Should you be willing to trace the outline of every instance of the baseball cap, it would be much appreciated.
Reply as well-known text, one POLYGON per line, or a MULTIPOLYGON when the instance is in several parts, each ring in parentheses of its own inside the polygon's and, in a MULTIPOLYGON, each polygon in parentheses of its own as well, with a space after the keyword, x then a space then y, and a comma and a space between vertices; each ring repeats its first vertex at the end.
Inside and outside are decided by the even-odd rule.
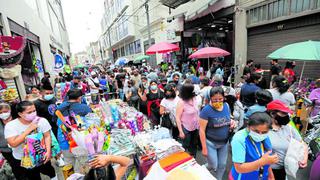
POLYGON ((274 100, 268 104, 267 105, 267 110, 270 111, 275 110, 291 114, 294 112, 291 110, 290 109, 285 103, 279 100, 274 100))

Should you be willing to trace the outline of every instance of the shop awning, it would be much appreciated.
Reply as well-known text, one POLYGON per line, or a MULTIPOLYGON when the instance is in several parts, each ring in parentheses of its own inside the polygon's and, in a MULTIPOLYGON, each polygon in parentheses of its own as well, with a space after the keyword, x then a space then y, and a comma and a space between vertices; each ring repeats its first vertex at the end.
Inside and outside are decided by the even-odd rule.
POLYGON ((198 18, 205 16, 209 14, 231 6, 235 4, 235 0, 199 0, 187 3, 180 6, 176 9, 172 11, 172 15, 166 19, 171 20, 180 17, 184 15, 186 21, 191 21, 198 18))
POLYGON ((160 0, 160 1, 163 5, 174 9, 181 5, 186 3, 190 1, 191 0, 160 0))

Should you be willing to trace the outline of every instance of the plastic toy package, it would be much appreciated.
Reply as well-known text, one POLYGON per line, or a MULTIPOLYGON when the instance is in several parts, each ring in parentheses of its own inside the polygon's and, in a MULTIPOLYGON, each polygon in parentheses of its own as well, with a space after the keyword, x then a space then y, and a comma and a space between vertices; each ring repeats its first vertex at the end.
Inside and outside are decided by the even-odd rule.
MULTIPOLYGON (((37 132, 26 137, 25 144, 23 149, 24 153, 24 155, 21 161, 21 166, 28 169, 32 168, 37 167, 43 164, 46 151, 45 145, 44 136, 42 132, 37 132)), ((58 155, 61 151, 58 143, 51 130, 51 156, 54 157, 58 155)))

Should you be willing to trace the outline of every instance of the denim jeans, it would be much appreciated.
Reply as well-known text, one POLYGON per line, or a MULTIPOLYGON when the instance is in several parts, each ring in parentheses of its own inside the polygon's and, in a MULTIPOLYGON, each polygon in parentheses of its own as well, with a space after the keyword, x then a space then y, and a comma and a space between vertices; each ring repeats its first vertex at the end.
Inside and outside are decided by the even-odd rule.
POLYGON ((217 180, 222 180, 226 168, 228 153, 228 143, 220 145, 221 144, 214 144, 216 143, 209 141, 207 138, 206 142, 207 148, 207 159, 209 167, 209 169, 211 169, 215 171, 217 180))
POLYGON ((124 100, 124 93, 123 89, 119 89, 119 97, 123 102, 124 100))

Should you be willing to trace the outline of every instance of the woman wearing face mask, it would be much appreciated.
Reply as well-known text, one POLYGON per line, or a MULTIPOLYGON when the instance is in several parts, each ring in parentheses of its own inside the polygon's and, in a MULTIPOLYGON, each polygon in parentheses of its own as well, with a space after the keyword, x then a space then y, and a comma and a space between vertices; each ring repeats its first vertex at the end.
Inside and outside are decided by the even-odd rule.
POLYGON ((268 180, 274 179, 273 173, 270 165, 278 162, 278 158, 277 154, 272 154, 272 148, 270 140, 268 134, 271 124, 271 117, 267 113, 263 112, 256 112, 249 117, 248 124, 247 128, 243 129, 239 131, 234 135, 231 143, 232 151, 232 158, 233 166, 229 175, 229 180, 268 180))
MULTIPOLYGON (((272 148, 273 152, 277 153, 279 157, 279 162, 271 166, 276 180, 281 180, 286 179, 286 173, 284 167, 284 161, 289 145, 291 137, 298 141, 302 141, 301 137, 295 128, 294 128, 289 124, 290 120, 289 114, 293 113, 282 101, 278 100, 274 100, 267 105, 267 110, 272 118, 272 129, 269 133, 269 137, 272 144, 272 148)), ((304 158, 299 164, 300 168, 304 168, 307 167, 308 155, 308 151, 306 143, 305 148, 304 158)))
POLYGON ((172 137, 175 139, 177 139, 179 134, 179 132, 177 128, 175 120, 176 118, 176 107, 178 103, 179 99, 178 95, 177 97, 173 86, 170 84, 169 84, 164 87, 164 100, 163 98, 160 104, 160 114, 162 115, 169 114, 170 119, 172 123, 172 137))
POLYGON ((211 102, 203 108, 200 114, 200 133, 199 131, 202 148, 202 154, 207 157, 209 168, 214 170, 216 173, 216 179, 221 180, 222 179, 225 169, 227 161, 228 151, 228 141, 230 136, 230 132, 234 127, 235 123, 230 117, 230 109, 228 104, 224 102, 224 91, 222 87, 215 87, 210 90, 210 98, 211 102))
POLYGON ((6 124, 12 120, 11 112, 11 108, 9 104, 4 103, 0 103, 0 152, 7 161, 9 165, 10 165, 13 173, 16 179, 22 179, 23 174, 19 174, 20 171, 21 173, 21 166, 16 164, 13 157, 11 148, 8 147, 8 145, 7 141, 4 136, 4 128, 6 124))
POLYGON ((160 109, 160 103, 163 98, 163 92, 158 89, 158 86, 156 81, 151 81, 150 84, 149 88, 149 92, 146 94, 147 100, 147 108, 148 116, 151 120, 153 125, 158 125, 160 121, 160 112, 159 107, 160 109))
POLYGON ((179 132, 179 136, 182 140, 182 144, 185 149, 193 156, 196 156, 197 149, 198 133, 199 125, 198 118, 199 114, 199 110, 196 99, 196 96, 194 92, 194 85, 189 83, 181 86, 180 92, 179 95, 181 99, 180 99, 176 108, 176 121, 179 132))
POLYGON ((20 166, 23 155, 24 154, 23 149, 25 138, 35 130, 38 129, 38 131, 43 133, 46 148, 46 152, 44 157, 44 161, 43 165, 30 169, 28 169, 21 167, 21 172, 18 173, 23 175, 25 179, 32 180, 41 180, 40 173, 44 174, 48 176, 52 179, 57 179, 54 169, 51 164, 51 137, 50 133, 51 127, 47 120, 43 118, 39 118, 36 111, 35 107, 33 103, 28 101, 23 101, 18 103, 16 107, 19 117, 18 119, 13 120, 6 124, 4 134, 5 132, 5 137, 9 144, 12 149, 14 159, 14 163, 16 166, 20 166))

